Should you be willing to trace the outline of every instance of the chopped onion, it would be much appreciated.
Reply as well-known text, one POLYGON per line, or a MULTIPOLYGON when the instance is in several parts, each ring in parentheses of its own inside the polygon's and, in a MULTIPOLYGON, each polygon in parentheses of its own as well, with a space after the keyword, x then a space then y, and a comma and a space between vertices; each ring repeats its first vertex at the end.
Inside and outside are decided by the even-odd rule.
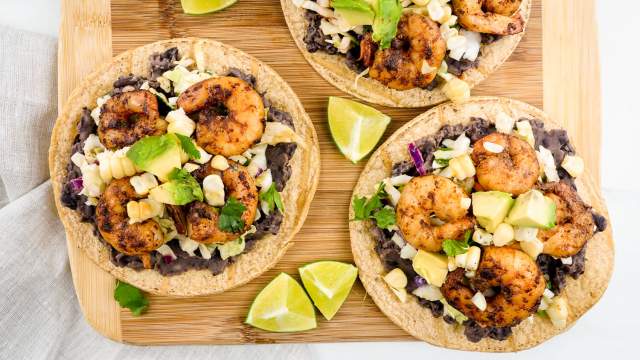
POLYGON ((424 161, 422 155, 420 151, 415 144, 416 143, 411 143, 408 145, 408 149, 415 166, 419 174, 422 176, 426 175, 426 171, 424 165, 424 161))

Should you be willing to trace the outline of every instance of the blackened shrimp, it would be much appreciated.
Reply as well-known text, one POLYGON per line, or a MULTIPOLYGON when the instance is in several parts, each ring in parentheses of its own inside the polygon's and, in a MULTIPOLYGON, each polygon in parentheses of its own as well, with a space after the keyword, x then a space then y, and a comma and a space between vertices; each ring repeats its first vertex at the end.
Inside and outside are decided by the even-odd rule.
POLYGON ((264 131, 264 106, 261 96, 246 82, 236 77, 217 77, 204 80, 191 86, 180 95, 177 101, 177 106, 181 108, 188 114, 199 112, 196 130, 196 143, 210 153, 227 157, 241 154, 261 139, 264 131))
POLYGON ((517 195, 527 192, 535 185, 540 174, 540 168, 535 151, 527 142, 515 136, 496 132, 483 137, 474 144, 473 148, 472 157, 476 169, 478 184, 485 190, 495 190, 517 195))
POLYGON ((448 303, 468 317, 484 327, 508 327, 516 325, 536 311, 545 288, 545 280, 537 264, 530 256, 519 250, 506 247, 491 247, 484 247, 480 263, 474 277, 467 279, 465 275, 465 270, 461 268, 449 273, 441 289, 442 294, 448 303), (486 310, 481 310, 472 302, 472 298, 478 291, 482 293, 494 292, 493 296, 486 296, 486 310))
POLYGON ((99 232, 105 240, 119 252, 127 255, 140 256, 146 269, 151 267, 150 253, 164 243, 164 234, 160 226, 155 220, 151 219, 142 222, 130 224, 127 212, 127 202, 139 199, 128 177, 111 181, 100 198, 96 208, 96 222, 99 232))
POLYGON ((570 257, 578 253, 589 239, 594 235, 596 229, 592 214, 590 207, 583 202, 575 190, 569 185, 563 182, 544 183, 538 187, 544 192, 546 196, 552 199, 556 206, 556 226, 547 230, 539 230, 538 239, 544 243, 543 253, 551 255, 558 258, 570 257))
MULTIPOLYGON (((427 17, 418 14, 410 13, 402 16, 398 25, 396 37, 392 40, 390 48, 376 51, 371 64, 364 63, 366 67, 370 65, 369 72, 370 77, 393 89, 404 90, 415 88, 425 88, 433 81, 446 53, 446 44, 441 35, 438 24, 427 17)), ((361 48, 367 52, 360 55, 363 60, 371 59, 371 50, 376 48, 371 44, 361 44, 361 48)))
POLYGON ((166 132, 167 125, 166 121, 161 118, 158 111, 157 96, 146 90, 135 90, 115 95, 106 101, 101 110, 100 119, 98 129, 98 135, 101 142, 107 149, 114 150, 127 146, 146 136, 156 135, 160 135, 166 132))
POLYGON ((249 229, 255 218, 258 204, 258 192, 254 180, 245 167, 236 163, 231 163, 229 168, 221 172, 213 169, 209 163, 194 174, 197 180, 202 181, 207 175, 217 174, 221 176, 225 189, 225 196, 228 198, 233 197, 246 208, 241 216, 244 226, 240 231, 234 232, 223 231, 219 227, 220 209, 211 206, 206 203, 197 201, 190 205, 186 216, 187 224, 187 233, 190 238, 203 244, 224 243, 236 239, 243 233, 249 229))
POLYGON ((470 200, 462 188, 447 178, 434 175, 414 177, 403 189, 396 208, 396 221, 401 232, 406 241, 416 248, 427 251, 436 252, 441 250, 443 239, 461 239, 466 231, 474 228, 475 221, 468 213, 470 200))
POLYGON ((520 33, 524 30, 525 21, 519 11, 521 0, 452 0, 453 13, 458 16, 459 22, 465 29, 476 32, 499 35, 512 35, 520 33))

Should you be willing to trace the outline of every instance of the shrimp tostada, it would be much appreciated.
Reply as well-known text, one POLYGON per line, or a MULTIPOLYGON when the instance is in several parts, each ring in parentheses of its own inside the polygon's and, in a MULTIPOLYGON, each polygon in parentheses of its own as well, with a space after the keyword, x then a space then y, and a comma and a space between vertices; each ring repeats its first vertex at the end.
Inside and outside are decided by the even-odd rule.
POLYGON ((525 103, 493 97, 476 97, 462 104, 447 103, 427 111, 397 131, 372 155, 355 188, 350 213, 350 230, 352 250, 362 283, 375 302, 390 319, 415 337, 439 346, 476 351, 514 351, 528 348, 564 331, 593 305, 605 291, 613 269, 614 249, 611 231, 607 227, 605 206, 566 133, 543 112, 525 103))
POLYGON ((318 182, 319 156, 317 138, 312 123, 292 89, 269 67, 241 51, 212 40, 189 38, 157 42, 123 53, 85 79, 72 94, 56 122, 52 137, 49 162, 57 207, 69 238, 100 266, 121 279, 151 293, 184 296, 218 293, 247 282, 273 266, 283 255, 305 219, 318 182))
POLYGON ((321 76, 338 88, 364 100, 386 106, 403 107, 417 107, 433 105, 449 99, 459 101, 469 97, 470 88, 478 84, 499 67, 511 54, 523 36, 530 13, 532 0, 281 0, 284 15, 294 40, 305 57, 321 76))

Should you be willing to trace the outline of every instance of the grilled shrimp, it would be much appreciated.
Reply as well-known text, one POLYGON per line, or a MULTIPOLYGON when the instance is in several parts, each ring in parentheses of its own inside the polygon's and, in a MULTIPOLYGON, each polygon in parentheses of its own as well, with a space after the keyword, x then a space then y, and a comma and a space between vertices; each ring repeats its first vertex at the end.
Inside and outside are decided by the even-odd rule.
POLYGON ((187 225, 187 233, 189 237, 194 240, 205 244, 222 243, 237 239, 244 232, 249 229, 255 218, 258 204, 258 192, 254 180, 245 167, 236 163, 231 163, 229 168, 221 172, 214 169, 208 164, 196 171, 194 175, 200 182, 207 176, 213 174, 220 174, 225 188, 225 193, 226 197, 233 197, 246 207, 241 217, 245 227, 236 233, 223 231, 218 226, 220 210, 203 202, 197 201, 191 204, 186 215, 187 225))
POLYGON ((547 254, 560 258, 569 257, 578 253, 589 239, 595 234, 595 224, 590 207, 583 202, 575 190, 569 185, 563 182, 553 182, 540 185, 540 190, 544 192, 546 196, 552 199, 556 205, 556 226, 547 230, 539 230, 538 239, 544 243, 543 253, 547 254))
POLYGON ((518 195, 529 191, 536 183, 540 173, 540 169, 535 150, 526 142, 514 136, 495 132, 480 139, 473 146, 472 158, 476 168, 478 184, 485 190, 495 190, 518 195), (504 148, 499 154, 486 149, 485 143, 495 144, 504 148))
POLYGON ((157 99, 155 95, 146 90, 136 90, 118 94, 107 100, 103 106, 101 111, 98 129, 98 135, 101 142, 108 150, 115 150, 130 145, 142 138, 149 135, 160 135, 166 132, 167 124, 159 115, 157 99))
POLYGON ((452 0, 453 13, 458 16, 459 22, 465 29, 476 32, 499 35, 513 35, 524 31, 524 20, 518 10, 522 0, 452 0))
POLYGON ((545 288, 545 281, 541 272, 535 261, 531 257, 520 250, 504 247, 494 247, 490 246, 483 249, 482 257, 475 276, 467 281, 465 270, 461 268, 449 273, 441 289, 443 295, 449 304, 482 326, 497 327, 510 327, 529 317, 532 313, 536 311, 545 288), (498 289, 495 295, 486 297, 487 307, 483 312, 472 302, 472 298, 477 291, 485 293, 498 289))
MULTIPOLYGON (((412 13, 403 15, 399 22, 396 37, 392 40, 390 48, 376 51, 372 63, 365 63, 365 66, 369 66, 369 76, 374 79, 393 89, 404 90, 418 87, 423 88, 430 84, 434 79, 446 53, 446 44, 441 36, 438 24, 427 17, 417 14, 412 13), (422 72, 425 60, 430 68, 426 73, 422 72)), ((361 55, 361 59, 371 61, 371 49, 376 48, 371 44, 361 44, 361 48, 365 51, 361 55)), ((365 37, 364 41, 372 41, 370 37, 365 37)))
POLYGON ((150 253, 164 243, 164 234, 159 224, 151 219, 139 223, 129 224, 127 212, 127 202, 139 199, 128 177, 110 181, 98 202, 96 209, 96 222, 99 231, 103 238, 119 252, 128 255, 138 255, 142 260, 145 268, 151 268, 150 253))
POLYGON ((191 86, 180 95, 177 101, 177 106, 183 109, 187 114, 199 112, 196 130, 196 142, 209 153, 222 155, 226 157, 241 154, 248 149, 262 137, 264 129, 264 106, 261 96, 246 82, 236 77, 218 77, 204 80, 191 86))
POLYGON ((442 243, 444 239, 461 239, 467 230, 473 229, 475 223, 474 218, 468 215, 468 205, 464 204, 468 198, 463 189, 452 181, 444 177, 433 175, 414 177, 403 189, 396 208, 396 220, 402 234, 406 241, 416 248, 427 251, 436 252, 442 250, 442 243))

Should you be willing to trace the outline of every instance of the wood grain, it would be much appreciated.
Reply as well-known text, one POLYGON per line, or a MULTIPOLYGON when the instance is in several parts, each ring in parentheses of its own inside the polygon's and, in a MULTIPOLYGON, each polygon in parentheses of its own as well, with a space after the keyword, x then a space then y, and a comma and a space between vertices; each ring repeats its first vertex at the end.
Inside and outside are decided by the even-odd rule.
MULTIPOLYGON (((248 285, 221 295, 183 299, 152 296, 150 312, 141 317, 132 317, 127 310, 117 312, 111 299, 113 284, 98 268, 88 269, 87 259, 81 254, 73 254, 71 264, 76 282, 76 287, 86 317, 93 326, 110 337, 135 344, 308 342, 407 340, 412 339, 387 319, 367 297, 361 285, 357 283, 342 309, 330 323, 318 316, 319 329, 299 334, 270 334, 242 324, 252 299, 264 285, 278 273, 284 271, 295 274, 298 267, 307 262, 323 259, 352 261, 346 218, 350 194, 363 165, 353 165, 339 154, 330 137, 325 115, 328 96, 346 96, 325 81, 308 65, 291 40, 277 1, 257 1, 243 0, 222 12, 201 16, 183 15, 178 0, 150 0, 146 1, 112 0, 110 10, 107 0, 100 0, 102 18, 94 12, 63 12, 64 21, 85 23, 89 18, 108 24, 110 11, 112 43, 96 33, 84 37, 85 46, 64 41, 68 47, 61 59, 76 57, 88 46, 101 47, 101 53, 112 49, 114 55, 126 50, 146 43, 173 37, 194 36, 211 38, 228 43, 257 57, 274 68, 296 91, 314 122, 320 142, 322 161, 320 184, 305 226, 295 239, 296 243, 276 267, 248 285), (121 324, 117 329, 110 324, 121 324)), ((535 2, 527 34, 509 61, 496 73, 474 90, 474 94, 508 96, 539 106, 562 95, 566 101, 577 101, 577 91, 558 80, 551 86, 544 84, 553 73, 543 72, 543 60, 554 59, 562 50, 560 41, 546 40, 571 21, 577 30, 592 27, 593 7, 590 0, 566 5, 581 8, 581 17, 571 18, 570 8, 543 21, 541 0, 535 2), (545 39, 543 52, 543 22, 545 39)), ((394 118, 385 137, 425 109, 394 109, 377 107, 394 118)), ((579 144, 599 143, 599 134, 587 131, 574 131, 579 144)), ((582 124, 599 128, 599 112, 582 112, 582 124)), ((70 89, 81 74, 61 78, 60 88, 70 89)), ((581 96, 600 97, 597 84, 581 90, 581 96)), ((554 12, 563 8, 564 1, 543 0, 545 7, 550 2, 554 12)), ((65 3, 83 3, 79 0, 64 0, 65 3)), ((570 130, 579 130, 578 123, 573 123, 570 130)), ((70 253, 76 252, 74 244, 69 244, 70 253)), ((560 101, 553 110, 564 109, 560 101)), ((94 66, 84 63, 78 70, 94 66)), ((571 71, 572 79, 581 74, 571 71)), ((595 39, 584 40, 593 46, 595 39)), ((589 155, 588 162, 598 157, 589 155)))
MULTIPOLYGON (((67 98, 76 85, 97 66, 111 58, 111 32, 109 0, 78 1, 72 0, 62 0, 61 5, 61 21, 59 37, 58 60, 58 108, 62 109, 67 98)), ((122 339, 119 307, 113 298, 114 278, 92 261, 67 237, 67 245, 72 276, 81 309, 88 322, 103 335, 118 341, 122 339)))
POLYGON ((596 185, 600 187, 601 113, 599 56, 597 39, 598 35, 595 17, 595 1, 573 0, 544 0, 543 25, 555 31, 544 31, 543 42, 545 51, 543 56, 544 102, 544 109, 551 117, 562 121, 575 140, 577 149, 595 175, 596 185))

